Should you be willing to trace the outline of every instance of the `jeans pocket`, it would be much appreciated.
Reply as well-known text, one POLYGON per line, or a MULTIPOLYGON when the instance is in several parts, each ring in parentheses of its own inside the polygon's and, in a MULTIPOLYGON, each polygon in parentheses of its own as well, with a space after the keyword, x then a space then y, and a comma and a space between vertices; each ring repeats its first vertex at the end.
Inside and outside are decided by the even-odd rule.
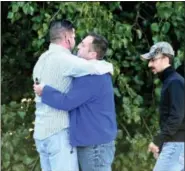
POLYGON ((60 152, 60 143, 59 134, 56 134, 48 138, 48 145, 47 150, 50 156, 52 156, 60 152))
POLYGON ((114 159, 115 151, 115 147, 113 144, 112 146, 108 146, 106 149, 106 157, 104 159, 105 164, 112 164, 112 163, 114 159))
POLYGON ((110 142, 112 143, 110 143, 99 145, 97 146, 95 150, 95 153, 97 153, 96 156, 96 164, 100 166, 100 165, 102 166, 111 165, 113 161, 115 152, 115 147, 114 143, 110 142))

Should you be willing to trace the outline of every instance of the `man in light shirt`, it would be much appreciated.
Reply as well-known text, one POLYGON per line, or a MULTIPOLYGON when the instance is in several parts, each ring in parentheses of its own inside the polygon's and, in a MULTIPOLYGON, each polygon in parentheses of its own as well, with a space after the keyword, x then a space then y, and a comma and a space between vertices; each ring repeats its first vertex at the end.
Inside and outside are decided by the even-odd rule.
MULTIPOLYGON (((37 81, 42 84, 46 84, 55 88, 64 93, 68 92, 73 77, 77 77, 95 74, 100 75, 114 71, 112 65, 104 61, 92 60, 88 61, 84 59, 75 56, 71 54, 71 50, 75 47, 75 31, 73 26, 71 22, 67 20, 58 20, 51 23, 50 28, 50 41, 51 43, 48 50, 41 55, 33 70, 33 78, 35 82, 37 78, 37 81)), ((37 150, 40 156, 41 167, 43 171, 78 171, 78 162, 77 157, 76 148, 72 148, 69 142, 68 128, 69 126, 69 119, 68 112, 62 110, 58 110, 48 106, 42 102, 40 97, 36 95, 35 100, 36 103, 34 137, 36 145, 37 150)))

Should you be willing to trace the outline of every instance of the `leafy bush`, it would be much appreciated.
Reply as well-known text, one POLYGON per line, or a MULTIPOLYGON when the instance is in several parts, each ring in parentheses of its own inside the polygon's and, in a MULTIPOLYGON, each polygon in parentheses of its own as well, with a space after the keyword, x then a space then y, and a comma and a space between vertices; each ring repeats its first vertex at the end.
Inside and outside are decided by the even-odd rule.
POLYGON ((2 162, 2 166, 3 170, 10 171, 18 171, 39 170, 38 163, 39 163, 39 159, 37 154, 35 148, 34 142, 32 138, 33 126, 33 121, 34 117, 33 113, 34 113, 33 103, 31 99, 26 100, 25 98, 22 103, 18 103, 14 101, 10 102, 10 104, 6 105, 2 105, 2 157, 3 161, 2 162))

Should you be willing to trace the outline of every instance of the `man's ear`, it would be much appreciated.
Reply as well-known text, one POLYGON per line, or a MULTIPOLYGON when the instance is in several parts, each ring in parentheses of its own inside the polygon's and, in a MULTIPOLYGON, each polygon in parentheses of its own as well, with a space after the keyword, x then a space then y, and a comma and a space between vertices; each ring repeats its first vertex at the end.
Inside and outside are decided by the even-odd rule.
POLYGON ((67 32, 64 32, 62 36, 63 36, 65 44, 66 43, 68 43, 68 36, 67 32))
POLYGON ((93 52, 95 51, 91 52, 92 59, 93 57, 94 59, 97 58, 97 52, 93 52))
POLYGON ((170 63, 169 58, 167 56, 163 56, 162 59, 165 60, 165 63, 170 63))
POLYGON ((66 44, 68 40, 66 33, 64 35, 64 40, 66 44))

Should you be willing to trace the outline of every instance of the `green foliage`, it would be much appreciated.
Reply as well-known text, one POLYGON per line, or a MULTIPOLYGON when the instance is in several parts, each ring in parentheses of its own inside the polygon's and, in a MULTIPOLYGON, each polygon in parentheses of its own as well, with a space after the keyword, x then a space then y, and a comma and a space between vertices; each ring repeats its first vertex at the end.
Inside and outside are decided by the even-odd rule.
POLYGON ((154 161, 148 153, 147 155, 147 150, 148 142, 146 138, 147 137, 145 137, 139 133, 132 137, 132 138, 128 136, 126 137, 125 142, 126 143, 122 144, 122 153, 116 155, 115 161, 113 167, 114 170, 117 171, 117 170, 124 171, 128 171, 132 170, 135 171, 140 170, 145 171, 152 170, 154 161))
POLYGON ((33 118, 34 120, 33 111, 34 113, 33 103, 31 99, 26 100, 21 103, 18 103, 14 101, 11 102, 7 105, 2 105, 2 156, 3 160, 2 165, 3 170, 10 171, 25 171, 35 169, 35 171, 39 171, 39 159, 36 152, 34 142, 32 138, 33 126, 33 118))
POLYGON ((76 28, 76 38, 77 44, 88 32, 92 31, 101 34, 107 38, 109 42, 109 49, 105 59, 113 63, 115 72, 113 78, 119 134, 116 142, 117 150, 113 167, 115 171, 124 171, 151 170, 155 162, 153 158, 147 154, 147 146, 158 127, 158 113, 157 108, 159 100, 160 90, 160 83, 158 79, 154 77, 148 69, 146 63, 140 60, 140 54, 147 52, 152 44, 161 41, 167 41, 172 44, 176 52, 175 67, 179 66, 184 58, 184 49, 185 45, 184 38, 185 22, 185 7, 183 2, 2 2, 2 75, 1 79, 2 83, 2 118, 2 169, 8 171, 40 170, 38 158, 32 137, 32 133, 34 116, 34 105, 32 101, 20 102, 21 98, 32 98, 32 69, 40 54, 48 48, 48 27, 51 21, 55 19, 66 18, 74 22, 76 28))

